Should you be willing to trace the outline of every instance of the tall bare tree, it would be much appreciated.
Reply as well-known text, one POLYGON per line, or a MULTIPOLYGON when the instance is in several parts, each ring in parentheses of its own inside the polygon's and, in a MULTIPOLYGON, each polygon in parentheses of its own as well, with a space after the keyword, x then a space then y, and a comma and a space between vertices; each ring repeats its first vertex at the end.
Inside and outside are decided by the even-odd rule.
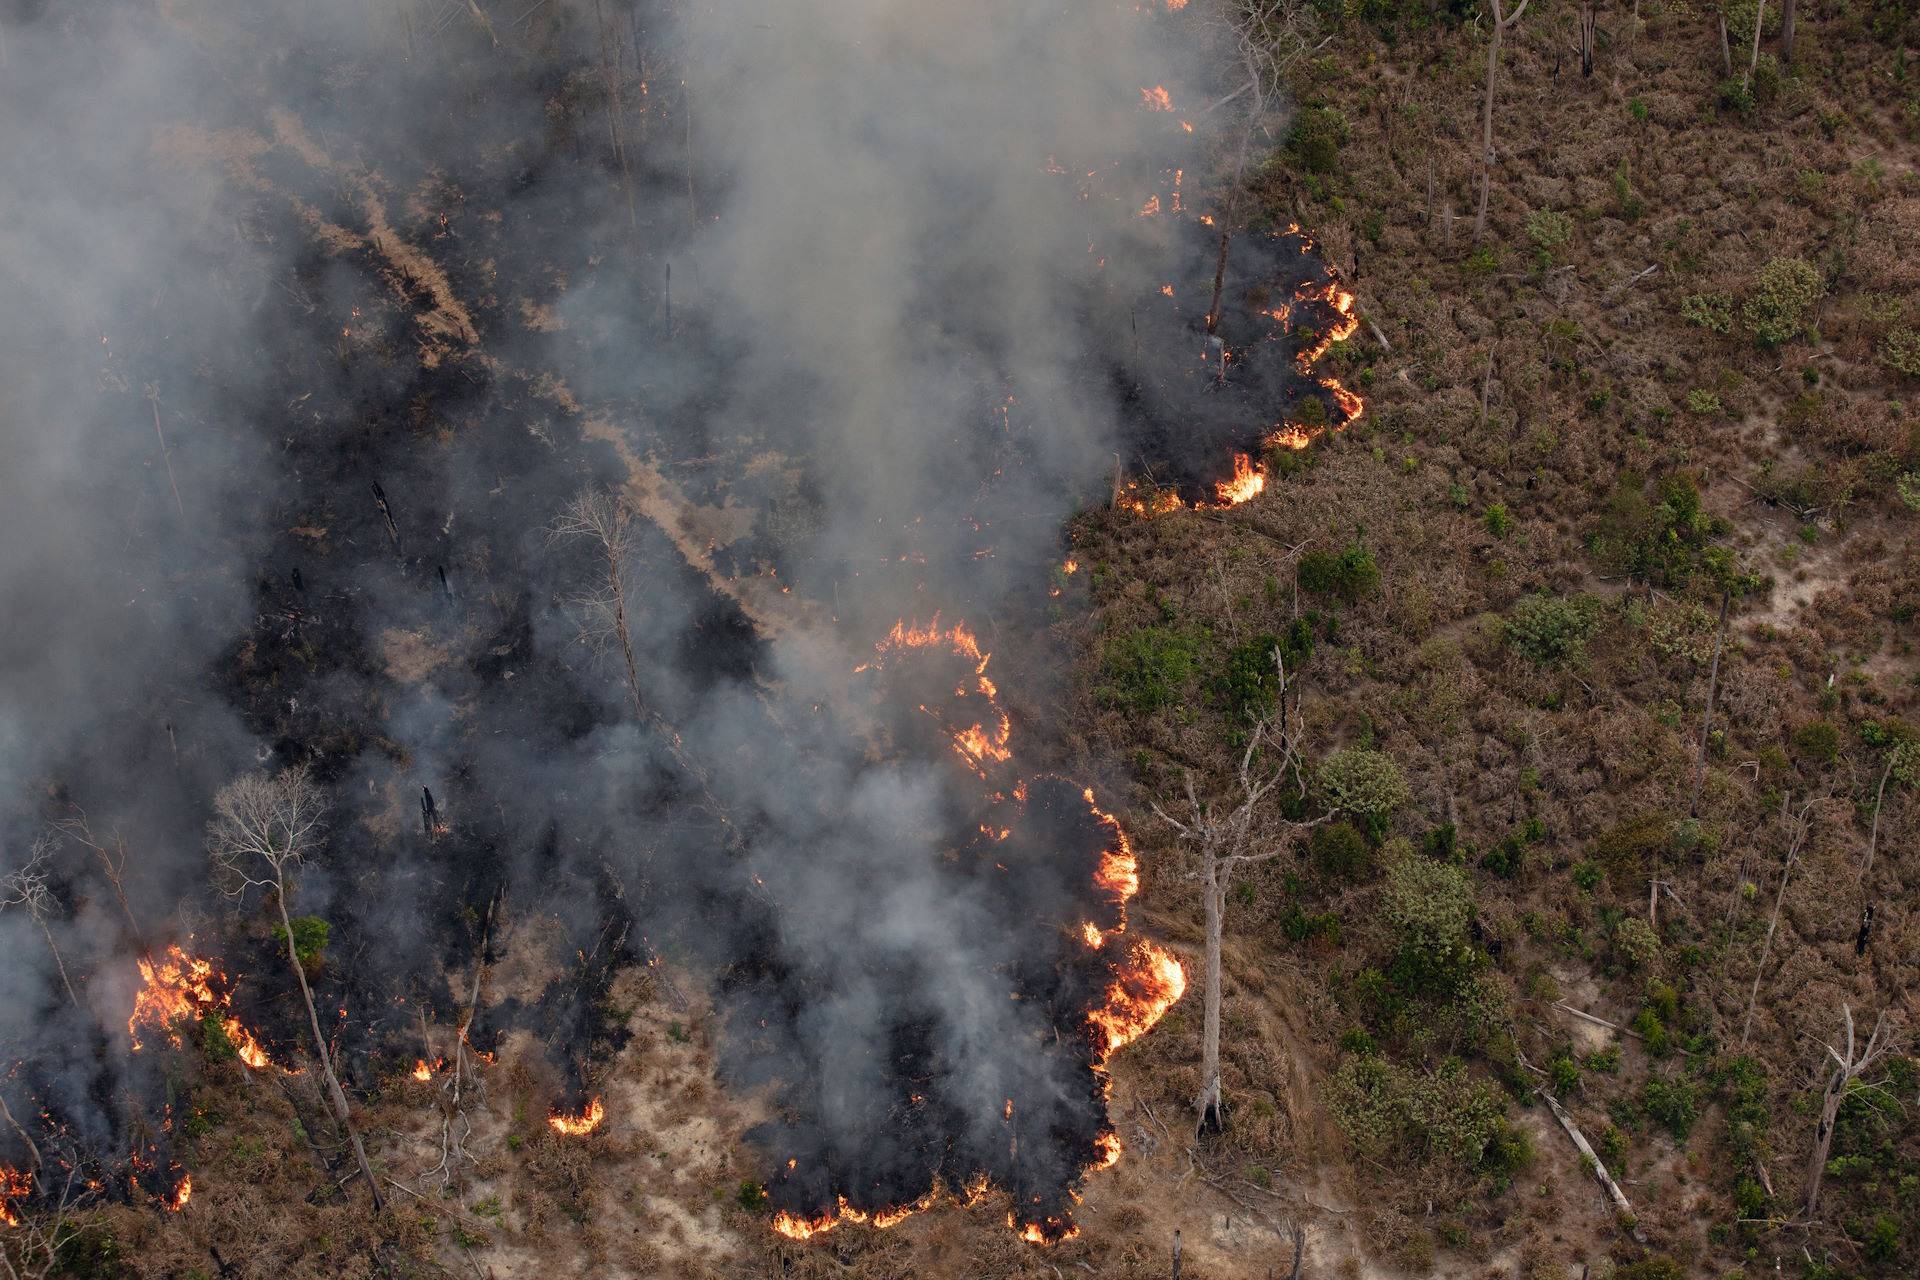
POLYGON ((1790 812, 1787 799, 1783 798, 1782 815, 1787 821, 1789 840, 1775 901, 1761 952, 1756 962, 1756 968, 1743 1020, 1743 1028, 1740 1043, 1743 1050, 1748 1042, 1758 993, 1764 974, 1791 874, 1811 830, 1810 814, 1815 802, 1811 798, 1796 812, 1790 812))
POLYGON ((1491 0, 1493 21, 1489 44, 1482 124, 1481 182, 1474 231, 1476 243, 1483 237, 1489 205, 1492 171, 1496 160, 1493 129, 1495 96, 1500 54, 1504 32, 1516 25, 1532 0, 1523 0, 1510 14, 1505 11, 1501 0, 1491 0))
POLYGON ((40 930, 56 966, 63 986, 72 1004, 79 1005, 58 946, 48 922, 56 904, 48 884, 49 864, 57 846, 55 837, 43 836, 34 843, 26 861, 0 879, 0 911, 13 907, 23 907, 40 930))
POLYGON ((297 871, 324 835, 326 795, 304 767, 292 767, 275 774, 249 773, 236 778, 216 793, 214 820, 209 824, 208 845, 211 857, 228 882, 224 887, 231 896, 240 897, 250 888, 262 888, 271 894, 279 915, 288 957, 304 1001, 323 1080, 323 1094, 350 1143, 357 1165, 367 1184, 376 1210, 384 1204, 381 1192, 343 1090, 297 946, 290 903, 297 871))
POLYGON ((1273 859, 1292 848, 1307 830, 1325 819, 1283 821, 1256 832, 1255 823, 1262 805, 1277 787, 1288 781, 1305 790, 1299 740, 1302 723, 1298 693, 1291 694, 1283 655, 1275 648, 1278 689, 1274 711, 1262 717, 1250 733, 1238 765, 1233 807, 1223 810, 1199 798, 1191 770, 1185 777, 1187 808, 1183 818, 1171 817, 1156 801, 1153 811, 1198 851, 1199 864, 1188 876, 1201 884, 1205 921, 1201 1089, 1196 1100, 1198 1131, 1218 1133, 1225 1127, 1220 1075, 1222 949, 1227 892, 1236 871, 1273 859))
POLYGON ((1893 1039, 1888 1030, 1885 1012, 1879 1016, 1865 1046, 1856 1046, 1855 1028, 1850 1006, 1843 1004, 1844 1030, 1844 1051, 1822 1042, 1834 1067, 1822 1096, 1822 1105, 1808 1170, 1805 1215, 1811 1221, 1817 1208, 1838 1113, 1848 1093, 1859 1079, 1891 1050, 1893 1039))
POLYGON ((1757 67, 1765 8, 1765 0, 1756 0, 1755 18, 1749 65, 1743 84, 1750 89, 1757 67))
POLYGON ((1780 46, 1782 63, 1790 63, 1793 57, 1798 0, 1783 0, 1781 12, 1780 46))
POLYGON ((1245 172, 1255 130, 1263 128, 1272 101, 1284 88, 1286 72, 1296 61, 1324 46, 1330 37, 1313 42, 1319 30, 1318 12, 1304 0, 1228 0, 1222 14, 1246 79, 1235 91, 1206 108, 1210 111, 1240 98, 1246 99, 1229 182, 1219 222, 1220 237, 1211 302, 1205 321, 1209 336, 1218 328, 1229 247, 1244 189, 1245 172))

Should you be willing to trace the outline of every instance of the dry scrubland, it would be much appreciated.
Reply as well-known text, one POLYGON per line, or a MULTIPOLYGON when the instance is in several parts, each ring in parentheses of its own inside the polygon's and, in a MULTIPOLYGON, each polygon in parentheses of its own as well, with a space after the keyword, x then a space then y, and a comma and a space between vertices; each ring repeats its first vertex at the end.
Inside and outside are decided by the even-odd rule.
POLYGON ((1305 1276, 1565 1276, 1902 1276, 1920 1271, 1920 918, 1920 779, 1914 617, 1920 598, 1920 337, 1920 85, 1915 22, 1896 1, 1804 4, 1793 63, 1780 67, 1771 12, 1758 74, 1741 88, 1752 7, 1732 4, 1732 80, 1711 7, 1646 0, 1603 9, 1594 75, 1580 75, 1576 4, 1536 0, 1506 38, 1496 116, 1501 152, 1484 239, 1472 236, 1485 22, 1384 0, 1321 16, 1329 43, 1293 69, 1294 129, 1253 174, 1264 217, 1311 227, 1353 280, 1367 324, 1328 361, 1368 402, 1363 423, 1305 453, 1274 456, 1268 495, 1227 513, 1087 514, 1071 530, 1080 573, 1059 579, 1052 640, 1083 656, 1056 702, 1035 695, 1057 650, 1004 654, 1017 714, 1059 734, 1074 768, 1132 782, 1130 824, 1144 857, 1146 923, 1197 963, 1200 912, 1183 851, 1149 807, 1180 795, 1183 775, 1228 802, 1235 745, 1273 692, 1265 655, 1279 644, 1304 688, 1309 774, 1255 826, 1258 841, 1293 843, 1234 887, 1226 920, 1225 1135, 1195 1143, 1199 1007, 1191 997, 1117 1064, 1116 1111, 1129 1157, 1089 1185, 1081 1238, 1046 1251, 1019 1244, 990 1210, 939 1210, 885 1233, 849 1226, 806 1246, 770 1236, 741 1139, 756 1104, 716 1085, 707 1013, 660 971, 626 975, 611 995, 637 1032, 607 1076, 611 1122, 590 1139, 560 1140, 543 1122, 552 1086, 504 1044, 467 1141, 476 1163, 442 1185, 436 1085, 389 1080, 363 1116, 380 1168, 416 1188, 374 1219, 359 1198, 320 1184, 282 1087, 227 1062, 182 1062, 180 1126, 197 1193, 186 1214, 101 1210, 68 1246, 65 1271, 78 1276, 1166 1276, 1176 1226, 1189 1279, 1287 1274, 1286 1224, 1306 1226, 1305 1276), (1845 1004, 1864 1034, 1884 1012, 1895 1046, 1843 1099, 1816 1213, 1805 1213, 1808 1156, 1845 1004), (1536 1092, 1555 1093, 1633 1204, 1618 1218, 1536 1092), (1688 812, 1723 590, 1732 595, 1697 818, 1688 812), (1877 911, 1864 957, 1855 937, 1866 904, 1877 911))

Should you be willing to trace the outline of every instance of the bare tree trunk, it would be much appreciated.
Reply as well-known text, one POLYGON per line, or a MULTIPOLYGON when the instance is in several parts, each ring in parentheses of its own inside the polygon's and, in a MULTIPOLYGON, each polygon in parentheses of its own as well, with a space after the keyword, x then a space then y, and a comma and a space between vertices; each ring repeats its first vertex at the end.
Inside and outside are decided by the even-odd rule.
POLYGON ((1180 1229, 1176 1228, 1174 1232, 1171 1271, 1171 1280, 1180 1280, 1182 1264, 1182 1241, 1180 1229))
POLYGON ((1765 6, 1765 0, 1757 0, 1753 36, 1750 59, 1745 81, 1746 86, 1750 88, 1757 65, 1765 6))
POLYGON ((608 49, 608 34, 601 0, 595 0, 595 9, 599 32, 601 69, 608 98, 606 113, 612 147, 621 169, 623 189, 629 213, 630 227, 637 231, 637 214, 631 173, 620 122, 624 115, 608 49))
POLYGON ((1806 813, 1811 804, 1810 800, 1795 821, 1795 829, 1790 841, 1773 910, 1758 961, 1743 1020, 1741 1043, 1742 1050, 1747 1045, 1758 991, 1763 976, 1780 915, 1791 872, 1807 830, 1806 813))
POLYGON ((1793 53, 1798 0, 1783 0, 1781 14, 1780 46, 1782 63, 1790 63, 1793 57, 1793 53))
POLYGON ((349 1105, 339 1081, 298 951, 287 906, 284 877, 276 877, 275 899, 285 933, 289 961, 295 973, 306 1008, 324 1081, 324 1092, 337 1121, 348 1136, 359 1169, 368 1186, 375 1210, 379 1211, 384 1206, 379 1184, 365 1152, 363 1142, 353 1122, 349 1105))
POLYGON ((1883 1042, 1881 1036, 1886 1024, 1884 1012, 1877 1021, 1866 1044, 1856 1057, 1855 1030, 1850 1007, 1843 1005, 1845 1052, 1825 1045, 1835 1068, 1822 1094, 1822 1105, 1809 1165, 1805 1216, 1810 1222, 1816 1212, 1838 1114, 1851 1083, 1865 1073, 1891 1047, 1891 1039, 1883 1042))
POLYGON ((36 914, 35 919, 42 932, 50 952, 55 961, 62 983, 71 1003, 78 1009, 80 1003, 73 989, 60 952, 53 936, 45 921, 36 914))
POLYGON ((1596 15, 1590 2, 1583 6, 1579 21, 1581 62, 1583 77, 1592 77, 1594 64, 1594 49, 1596 30, 1596 15))
POLYGON ((1220 1076, 1221 1007, 1222 995, 1222 942, 1226 887, 1221 877, 1218 859, 1208 850, 1202 872, 1205 924, 1205 943, 1201 1087, 1196 1104, 1198 1132, 1218 1134, 1224 1129, 1220 1076))
POLYGON ((1708 745, 1710 739, 1712 715, 1717 689, 1717 675, 1724 642, 1730 599, 1730 590, 1724 590, 1719 614, 1715 649, 1710 669, 1710 674, 1689 808, 1689 817, 1697 817, 1700 795, 1703 786, 1708 745))
POLYGON ((1724 12, 1718 16, 1718 25, 1723 62, 1723 74, 1731 76, 1731 59, 1729 34, 1725 19, 1724 12))
POLYGON ((1482 124, 1481 166, 1481 182, 1474 231, 1474 240, 1477 244, 1483 237, 1489 203, 1492 168, 1495 160, 1493 133, 1493 113, 1499 54, 1505 25, 1499 0, 1493 0, 1494 20, 1489 44, 1482 124))
POLYGON ((1869 846, 1861 875, 1862 890, 1864 894, 1874 860, 1877 847, 1877 840, 1884 794, 1895 760, 1894 753, 1889 752, 1889 758, 1878 784, 1874 807, 1869 846))
POLYGON ((615 627, 622 652, 626 677, 638 721, 644 724, 649 719, 638 680, 636 664, 625 609, 623 575, 616 547, 606 546, 606 553, 615 627))

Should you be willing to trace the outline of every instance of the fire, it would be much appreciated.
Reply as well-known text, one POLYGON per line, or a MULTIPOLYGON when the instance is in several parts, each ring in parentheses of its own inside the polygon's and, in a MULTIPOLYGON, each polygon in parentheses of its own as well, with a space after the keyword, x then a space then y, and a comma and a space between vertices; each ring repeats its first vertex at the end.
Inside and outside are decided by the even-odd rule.
POLYGON ((1100 1153, 1100 1159, 1094 1168, 1099 1169, 1109 1168, 1117 1164, 1123 1153, 1123 1145, 1117 1133, 1105 1132, 1096 1137, 1096 1145, 1100 1153))
POLYGON ((1149 942, 1139 941, 1130 949, 1127 968, 1120 970, 1108 989, 1104 1005, 1087 1015, 1098 1036, 1101 1062, 1146 1033, 1184 993, 1186 982, 1185 970, 1171 954, 1149 942))
POLYGON ((567 1136, 581 1136, 591 1133, 600 1126, 606 1116, 604 1106, 600 1097, 594 1097, 581 1114, 576 1116, 556 1111, 549 1115, 548 1122, 556 1133, 567 1136))
POLYGON ((160 1030, 175 1049, 185 1044, 177 1028, 182 1022, 216 1016, 241 1061, 251 1069, 265 1069, 274 1065, 261 1044, 239 1020, 223 1012, 231 1006, 231 994, 225 990, 226 977, 209 961, 193 956, 177 945, 169 945, 164 959, 141 958, 136 962, 145 984, 138 993, 127 1024, 133 1051, 145 1048, 139 1032, 142 1027, 160 1030))
POLYGON ((33 1188, 33 1174, 0 1164, 0 1225, 15 1227, 21 1224, 17 1206, 30 1196, 33 1188))
POLYGON ((1160 200, 1156 193, 1148 199, 1135 216, 1143 218, 1154 216, 1160 212, 1160 200))
POLYGON ((991 728, 980 722, 952 733, 954 749, 969 766, 985 777, 985 765, 1005 763, 1011 759, 1011 720, 997 702, 997 686, 985 674, 991 655, 981 650, 977 636, 962 623, 942 629, 938 614, 924 627, 900 619, 876 647, 876 659, 855 668, 856 673, 874 667, 884 666, 889 655, 896 650, 935 647, 944 647, 974 663, 971 689, 962 687, 955 690, 956 697, 982 696, 991 710, 991 728))
POLYGON ((831 1230, 843 1223, 866 1224, 882 1230, 892 1228, 909 1217, 930 1207, 939 1199, 940 1189, 936 1188, 913 1202, 870 1212, 854 1208, 843 1195, 838 1197, 835 1209, 810 1218, 786 1212, 776 1213, 772 1224, 775 1231, 791 1239, 803 1241, 831 1230))
POLYGON ((180 1212, 189 1201, 192 1191, 192 1180, 190 1175, 183 1176, 172 1197, 165 1201, 165 1207, 172 1212, 180 1212))
POLYGON ((431 1080, 433 1069, 424 1059, 418 1059, 411 1074, 413 1079, 423 1082, 431 1080))
POLYGON ((1247 501, 1263 492, 1267 480, 1263 470, 1254 465, 1250 457, 1243 453, 1235 453, 1234 458, 1234 473, 1231 480, 1216 484, 1216 491, 1222 506, 1233 506, 1247 501))
POLYGON ((1188 0, 1166 0, 1166 7, 1168 12, 1178 12, 1186 7, 1188 0))
POLYGON ((1053 1244, 1078 1237, 1080 1228, 1068 1224, 1058 1217, 1049 1216, 1038 1222, 1019 1223, 1014 1213, 1010 1210, 1007 1215, 1007 1225, 1016 1231, 1020 1238, 1029 1243, 1041 1245, 1053 1244))
POLYGON ((1098 949, 1104 946, 1105 937, 1101 930, 1093 922, 1085 922, 1082 926, 1082 937, 1088 947, 1098 949))
POLYGON ((1150 111, 1169 111, 1173 109, 1169 93, 1165 87, 1157 85, 1151 88, 1141 88, 1141 92, 1144 106, 1150 111))

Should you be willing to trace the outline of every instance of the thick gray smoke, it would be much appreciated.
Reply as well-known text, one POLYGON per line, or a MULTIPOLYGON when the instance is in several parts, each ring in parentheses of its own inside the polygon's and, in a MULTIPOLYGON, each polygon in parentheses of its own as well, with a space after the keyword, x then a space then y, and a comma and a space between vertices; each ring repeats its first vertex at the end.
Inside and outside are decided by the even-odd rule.
POLYGON ((0 873, 22 868, 55 823, 40 918, 17 903, 0 916, 0 1085, 24 1115, 48 1108, 102 1159, 150 1099, 125 1037, 137 955, 189 934, 244 975, 239 1000, 282 1054, 297 1053, 299 1030, 262 916, 210 892, 200 834, 214 789, 242 770, 307 763, 335 794, 333 834, 302 882, 296 910, 333 923, 324 997, 352 1010, 347 1069, 364 1084, 417 1029, 416 1005, 447 1021, 481 959, 550 935, 555 987, 483 1010, 483 1026, 531 1028, 552 1051, 558 1091, 581 1097, 622 1033, 595 1011, 612 967, 657 950, 727 973, 734 1078, 774 1082, 790 1123, 765 1140, 804 1159, 788 1207, 899 1202, 942 1177, 989 1171, 1050 1214, 1103 1118, 1087 1052, 1057 1049, 1100 975, 1061 980, 1055 954, 1084 901, 1102 834, 1063 803, 1033 801, 1017 895, 953 857, 977 829, 982 789, 899 671, 848 684, 893 618, 1029 614, 1062 520, 1113 467, 1121 410, 1106 351, 1138 285, 1155 276, 1132 206, 1155 181, 1175 118, 1143 109, 1143 86, 1176 82, 1164 15, 1123 5, 804 0, 778 5, 567 0, 548 4, 126 3, 1 7, 0 162, 10 177, 0 203, 0 873), (582 490, 614 493, 635 513, 621 563, 638 698, 618 656, 581 644, 582 601, 607 585, 593 546, 548 537, 548 526, 582 490), (72 823, 125 838, 127 911, 72 823), (1009 1101, 1018 1099, 1027 1156, 1004 1168, 1009 1101), (415 804, 431 787, 447 830, 424 831, 415 804), (906 1092, 934 1103, 901 1120, 906 1092))

